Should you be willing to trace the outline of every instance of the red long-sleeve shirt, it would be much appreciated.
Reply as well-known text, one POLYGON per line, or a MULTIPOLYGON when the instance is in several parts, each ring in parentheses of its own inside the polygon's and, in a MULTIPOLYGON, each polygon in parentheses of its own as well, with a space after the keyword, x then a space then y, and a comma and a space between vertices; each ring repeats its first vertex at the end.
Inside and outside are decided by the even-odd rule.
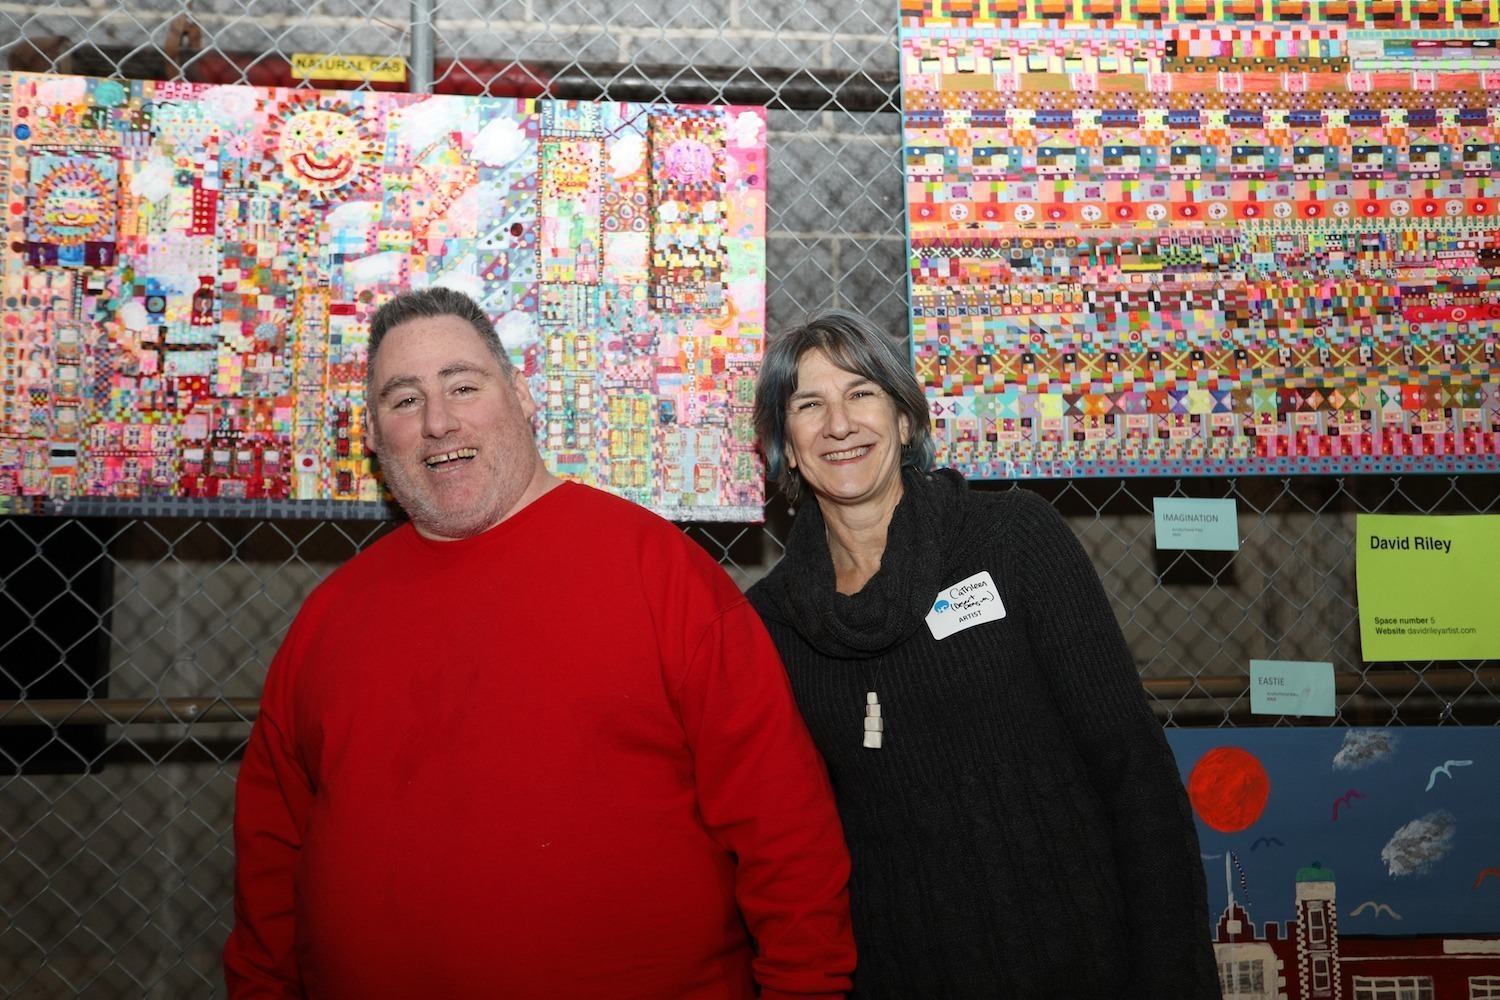
POLYGON ((258 718, 240 770, 236 814, 236 925, 224 951, 230 997, 307 997, 716 998, 839 996, 848 989, 854 958, 847 907, 848 860, 826 776, 792 700, 785 674, 758 618, 720 568, 673 526, 639 508, 587 487, 565 483, 480 537, 430 542, 405 525, 341 568, 309 597, 271 666, 258 718))

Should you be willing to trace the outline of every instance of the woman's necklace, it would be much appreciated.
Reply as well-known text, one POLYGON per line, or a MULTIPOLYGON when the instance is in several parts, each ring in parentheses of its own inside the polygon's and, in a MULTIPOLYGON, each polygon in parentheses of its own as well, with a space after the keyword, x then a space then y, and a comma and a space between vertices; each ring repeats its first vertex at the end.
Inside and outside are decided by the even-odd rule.
MULTIPOLYGON (((878 670, 877 677, 871 680, 866 686, 872 689, 867 692, 863 728, 863 747, 869 749, 881 749, 883 744, 884 720, 877 693, 873 688, 878 687, 878 670)), ((878 558, 873 568, 862 573, 856 583, 853 578, 853 573, 859 563, 850 561, 851 574, 841 580, 835 568, 836 590, 841 593, 850 594, 858 592, 879 570, 878 558)), ((886 511, 884 523, 888 524, 895 505, 902 493, 898 489, 891 501, 891 509, 886 511)), ((832 535, 825 522, 825 539, 832 553, 834 547, 832 535)), ((884 541, 883 536, 881 542, 883 549, 884 541)), ((835 567, 839 562, 835 559, 835 567)))
POLYGON ((867 702, 865 709, 863 747, 873 749, 878 749, 882 747, 884 727, 881 707, 876 691, 869 691, 867 695, 867 702))

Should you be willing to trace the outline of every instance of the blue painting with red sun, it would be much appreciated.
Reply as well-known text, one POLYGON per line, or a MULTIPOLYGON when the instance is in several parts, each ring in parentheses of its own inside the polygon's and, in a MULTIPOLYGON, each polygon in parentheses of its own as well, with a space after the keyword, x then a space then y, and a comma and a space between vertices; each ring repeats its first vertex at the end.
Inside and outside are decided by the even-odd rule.
POLYGON ((1500 735, 1500 727, 1441 727, 1437 728, 1308 728, 1173 730, 1167 732, 1193 806, 1208 883, 1210 916, 1216 923, 1235 906, 1254 923, 1295 921, 1299 884, 1327 883, 1336 897, 1338 927, 1343 935, 1500 935, 1500 735))

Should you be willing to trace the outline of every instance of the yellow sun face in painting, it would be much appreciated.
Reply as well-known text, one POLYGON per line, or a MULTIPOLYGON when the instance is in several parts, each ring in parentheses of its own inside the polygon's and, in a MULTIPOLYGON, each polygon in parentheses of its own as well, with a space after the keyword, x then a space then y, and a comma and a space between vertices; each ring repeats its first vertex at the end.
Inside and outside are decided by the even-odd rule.
POLYGON ((114 207, 110 201, 109 184, 97 168, 87 163, 71 163, 51 170, 36 186, 35 230, 45 241, 65 246, 76 246, 91 241, 112 239, 115 218, 114 207))
POLYGON ((288 117, 280 129, 278 157, 287 175, 301 187, 314 194, 327 194, 356 179, 365 163, 368 153, 367 141, 356 121, 347 114, 324 109, 299 111, 288 117))
POLYGON ((543 149, 543 181, 545 194, 558 197, 577 197, 588 190, 600 156, 598 143, 582 142, 548 142, 543 149))

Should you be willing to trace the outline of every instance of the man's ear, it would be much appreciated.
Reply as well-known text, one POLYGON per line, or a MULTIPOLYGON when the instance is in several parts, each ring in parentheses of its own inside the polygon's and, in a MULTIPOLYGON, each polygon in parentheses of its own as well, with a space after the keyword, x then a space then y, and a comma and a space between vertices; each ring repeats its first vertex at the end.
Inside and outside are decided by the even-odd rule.
POLYGON ((517 369, 511 373, 511 384, 522 410, 528 421, 533 420, 538 409, 527 379, 521 370, 517 369))
POLYGON ((379 451, 377 426, 368 406, 364 410, 362 415, 363 435, 363 445, 366 455, 378 455, 379 451))

